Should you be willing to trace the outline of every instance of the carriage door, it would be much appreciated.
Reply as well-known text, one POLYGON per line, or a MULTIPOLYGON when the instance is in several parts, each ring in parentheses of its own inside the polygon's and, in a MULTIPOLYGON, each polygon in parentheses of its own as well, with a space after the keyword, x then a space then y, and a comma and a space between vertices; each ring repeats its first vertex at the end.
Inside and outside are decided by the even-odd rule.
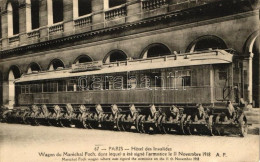
POLYGON ((214 66, 215 75, 215 99, 219 101, 228 100, 229 100, 229 95, 230 97, 231 92, 229 84, 230 84, 229 81, 228 75, 229 77, 228 70, 228 65, 223 64, 219 65, 214 66))

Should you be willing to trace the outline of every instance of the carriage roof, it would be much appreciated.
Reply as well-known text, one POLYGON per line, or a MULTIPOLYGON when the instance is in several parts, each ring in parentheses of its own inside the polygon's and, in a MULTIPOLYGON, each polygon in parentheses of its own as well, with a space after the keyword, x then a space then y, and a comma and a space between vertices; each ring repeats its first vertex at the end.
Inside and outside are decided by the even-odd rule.
MULTIPOLYGON (((87 69, 78 72, 73 68, 74 64, 71 68, 66 69, 51 71, 40 72, 28 74, 25 74, 20 78, 15 81, 16 83, 23 82, 42 80, 56 79, 63 78, 82 76, 98 75, 103 74, 108 74, 124 72, 136 71, 154 69, 158 69, 187 66, 217 64, 232 63, 233 58, 233 54, 226 50, 208 50, 210 51, 205 51, 189 53, 179 54, 175 54, 164 56, 149 58, 123 61, 110 63, 108 64, 97 63, 98 65, 96 69, 93 69, 93 64, 91 64, 91 69, 87 69)), ((84 64, 79 65, 85 65, 84 64)))

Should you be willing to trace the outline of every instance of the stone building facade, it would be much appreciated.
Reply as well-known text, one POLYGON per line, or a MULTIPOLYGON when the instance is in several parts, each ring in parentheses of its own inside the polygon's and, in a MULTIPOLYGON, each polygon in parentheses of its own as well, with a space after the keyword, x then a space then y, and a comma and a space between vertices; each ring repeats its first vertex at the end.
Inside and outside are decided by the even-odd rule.
POLYGON ((260 69, 259 54, 259 0, 1 0, 0 5, 1 12, 0 17, 0 24, 1 28, 0 37, 0 105, 13 105, 15 92, 13 86, 13 81, 21 76, 21 75, 35 71, 42 71, 55 70, 63 68, 70 68, 72 64, 102 60, 105 63, 130 59, 137 59, 168 54, 175 54, 191 52, 207 49, 214 49, 218 48, 225 49, 233 48, 239 56, 244 57, 243 67, 244 83, 244 90, 242 96, 250 96, 244 99, 259 107, 260 98, 259 69, 260 69))

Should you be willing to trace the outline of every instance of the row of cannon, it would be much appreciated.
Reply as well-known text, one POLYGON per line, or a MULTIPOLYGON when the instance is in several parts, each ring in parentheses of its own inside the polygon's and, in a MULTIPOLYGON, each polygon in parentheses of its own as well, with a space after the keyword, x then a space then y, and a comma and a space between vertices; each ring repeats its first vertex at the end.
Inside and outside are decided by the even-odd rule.
POLYGON ((190 113, 185 113, 184 108, 178 107, 173 105, 165 108, 158 108, 154 105, 150 105, 146 112, 141 109, 137 109, 133 103, 126 109, 122 110, 118 105, 114 104, 110 106, 110 111, 105 112, 100 104, 95 105, 93 110, 84 105, 71 106, 71 104, 47 106, 45 105, 33 105, 30 107, 22 107, 15 109, 1 109, 0 115, 1 115, 0 119, 2 122, 13 123, 21 123, 35 125, 44 125, 66 127, 73 127, 95 129, 101 129, 125 131, 133 131, 135 130, 141 133, 149 133, 186 134, 190 135, 195 134, 218 135, 233 134, 243 136, 247 135, 248 126, 246 117, 244 114, 242 109, 235 109, 231 103, 228 103, 225 111, 221 113, 214 113, 209 108, 205 108, 200 104, 190 113))

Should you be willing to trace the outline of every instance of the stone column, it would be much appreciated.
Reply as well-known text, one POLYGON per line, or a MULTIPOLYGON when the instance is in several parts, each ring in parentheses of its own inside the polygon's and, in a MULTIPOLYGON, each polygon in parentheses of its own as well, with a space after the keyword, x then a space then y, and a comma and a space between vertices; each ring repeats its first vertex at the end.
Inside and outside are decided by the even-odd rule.
POLYGON ((252 90, 253 86, 253 74, 252 63, 254 54, 252 53, 249 54, 248 63, 248 90, 247 88, 248 92, 248 102, 251 103, 253 102, 253 88, 252 90))
POLYGON ((7 18, 6 16, 7 20, 7 27, 8 31, 7 29, 8 38, 9 37, 13 36, 13 12, 12 14, 13 9, 10 2, 8 3, 7 12, 7 18))
POLYGON ((74 15, 73 10, 74 6, 73 6, 75 2, 73 1, 79 1, 77 0, 63 0, 63 4, 64 8, 63 12, 64 16, 64 35, 70 35, 74 33, 74 26, 73 17, 74 15))
POLYGON ((104 0, 92 0, 92 13, 94 13, 94 15, 92 17, 93 30, 100 29, 100 28, 104 28, 104 11, 103 13, 104 7, 104 0))
POLYGON ((48 38, 48 19, 47 4, 47 0, 39 0, 39 15, 40 31, 40 40, 43 41, 47 40, 48 38))
POLYGON ((8 43, 8 38, 7 40, 8 36, 8 29, 7 14, 8 16, 7 11, 3 11, 5 12, 2 12, 1 17, 1 23, 2 27, 1 25, 2 35, 2 48, 5 47, 7 47, 8 43))
POLYGON ((73 19, 79 18, 78 17, 79 14, 78 13, 78 0, 73 0, 73 19))
POLYGON ((19 28, 20 40, 20 44, 25 44, 27 41, 27 32, 31 30, 31 17, 30 13, 31 13, 30 9, 30 4, 24 3, 25 4, 21 4, 19 8, 19 28))

